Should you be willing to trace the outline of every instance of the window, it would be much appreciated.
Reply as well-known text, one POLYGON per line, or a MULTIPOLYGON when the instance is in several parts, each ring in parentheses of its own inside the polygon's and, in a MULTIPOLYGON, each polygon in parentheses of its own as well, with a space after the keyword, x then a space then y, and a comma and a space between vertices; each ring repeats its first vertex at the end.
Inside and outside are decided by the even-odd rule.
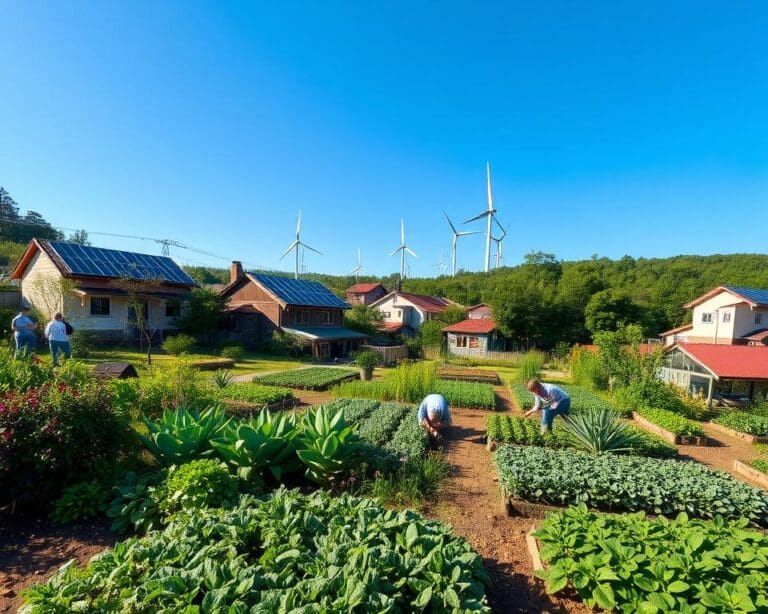
POLYGON ((466 348, 467 346, 467 339, 469 339, 465 336, 457 336, 456 339, 456 345, 457 347, 466 348))
POLYGON ((724 312, 723 314, 722 321, 723 323, 727 323, 731 321, 731 312, 724 312))
POLYGON ((712 323, 712 312, 703 312, 702 315, 702 320, 701 318, 702 323, 712 323))
POLYGON ((168 299, 165 303, 165 313, 166 317, 179 317, 181 313, 181 302, 176 299, 168 299))
POLYGON ((390 319, 391 317, 391 312, 387 311, 385 312, 381 312, 384 319, 390 319))
POLYGON ((330 324, 331 322, 330 312, 326 311, 320 311, 319 314, 319 323, 322 324, 330 324))
POLYGON ((309 322, 309 311, 305 310, 301 310, 299 313, 298 323, 303 324, 308 324, 309 322))
POLYGON ((110 316, 110 297, 92 297, 90 303, 90 314, 98 316, 110 316))
POLYGON ((755 313, 755 316, 754 321, 756 325, 761 325, 762 323, 762 313, 758 312, 759 313, 755 313))
POLYGON ((472 348, 477 349, 481 347, 480 338, 475 336, 473 336, 468 338, 469 342, 469 347, 472 348))

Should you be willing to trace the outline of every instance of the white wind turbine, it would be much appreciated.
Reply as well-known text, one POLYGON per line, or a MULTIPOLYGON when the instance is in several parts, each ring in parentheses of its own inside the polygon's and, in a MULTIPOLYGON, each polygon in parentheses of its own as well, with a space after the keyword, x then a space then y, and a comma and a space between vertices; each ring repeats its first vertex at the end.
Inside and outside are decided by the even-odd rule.
POLYGON ((493 197, 492 192, 489 161, 487 163, 486 169, 487 179, 487 192, 488 208, 476 216, 464 222, 465 224, 485 217, 487 221, 485 257, 485 272, 490 271, 490 266, 492 231, 492 225, 493 219, 497 211, 493 206, 493 197))
POLYGON ((357 260, 357 266, 351 270, 348 274, 350 275, 355 274, 355 282, 357 283, 360 272, 367 271, 367 269, 361 265, 361 254, 360 249, 358 249, 357 260))
POLYGON ((281 260, 293 250, 295 250, 295 279, 298 279, 299 273, 300 253, 299 255, 300 248, 308 249, 320 255, 323 254, 300 240, 301 216, 301 209, 299 212, 296 230, 296 238, 280 258, 281 260))
POLYGON ((410 254, 415 258, 417 257, 415 253, 406 245, 405 240, 404 221, 405 220, 401 219, 401 242, 400 246, 391 252, 389 256, 393 256, 399 252, 400 252, 401 265, 400 268, 400 280, 404 279, 405 267, 406 263, 405 258, 406 252, 410 254))
POLYGON ((457 264, 457 244, 459 237, 480 233, 478 231, 463 231, 461 232, 457 231, 455 227, 445 211, 443 211, 445 217, 452 231, 452 276, 455 276, 457 264))
POLYGON ((493 220, 501 231, 501 235, 498 237, 492 237, 492 239, 496 244, 495 264, 495 268, 499 268, 503 260, 503 241, 506 236, 511 224, 510 224, 505 228, 498 222, 498 218, 493 220))
POLYGON ((443 252, 443 248, 440 251, 440 258, 437 263, 433 265, 438 271, 438 276, 444 275, 447 268, 447 266, 444 261, 443 252))

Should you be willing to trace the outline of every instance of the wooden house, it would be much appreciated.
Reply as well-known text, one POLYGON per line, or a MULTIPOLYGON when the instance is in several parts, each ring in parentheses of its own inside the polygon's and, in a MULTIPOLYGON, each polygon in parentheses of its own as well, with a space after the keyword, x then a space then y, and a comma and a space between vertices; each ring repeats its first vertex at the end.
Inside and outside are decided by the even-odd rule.
POLYGON ((450 354, 461 356, 482 356, 488 353, 506 350, 506 339, 498 329, 495 321, 489 318, 471 318, 455 324, 447 326, 442 329, 447 336, 447 347, 450 354))
POLYGON ((257 316, 256 328, 258 340, 268 342, 275 331, 293 334, 305 340, 310 348, 314 358, 327 360, 346 356, 360 347, 368 339, 366 335, 344 328, 343 313, 351 307, 322 284, 317 282, 280 276, 244 272, 239 262, 233 262, 230 272, 231 282, 221 291, 228 304, 228 310, 233 314, 239 313, 250 318, 257 316))
POLYGON ((366 306, 371 304, 388 293, 386 289, 381 283, 358 283, 348 288, 345 292, 346 300, 349 304, 354 305, 360 304, 366 306))

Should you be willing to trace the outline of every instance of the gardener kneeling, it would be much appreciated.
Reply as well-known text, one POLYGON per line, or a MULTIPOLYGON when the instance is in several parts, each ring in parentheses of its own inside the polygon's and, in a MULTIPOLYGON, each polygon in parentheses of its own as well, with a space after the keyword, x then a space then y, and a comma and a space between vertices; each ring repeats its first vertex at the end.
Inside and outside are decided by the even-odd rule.
POLYGON ((441 430, 450 425, 451 418, 447 401, 441 394, 430 394, 424 398, 419 408, 418 415, 418 421, 420 425, 424 427, 431 436, 437 438, 441 430))
POLYGON ((551 432, 555 417, 559 415, 564 419, 568 419, 570 407, 570 398, 564 390, 555 385, 541 382, 538 379, 534 378, 527 383, 527 388, 535 397, 535 402, 533 408, 525 413, 526 417, 542 408, 541 427, 541 433, 551 432))

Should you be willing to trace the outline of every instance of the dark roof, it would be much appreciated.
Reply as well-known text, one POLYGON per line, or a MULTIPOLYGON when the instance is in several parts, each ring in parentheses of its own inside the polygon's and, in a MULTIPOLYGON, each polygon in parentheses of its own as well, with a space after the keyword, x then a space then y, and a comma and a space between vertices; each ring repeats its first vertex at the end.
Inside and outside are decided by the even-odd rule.
POLYGON ((171 259, 167 257, 101 248, 62 241, 32 240, 14 273, 14 278, 20 278, 34 255, 40 249, 51 259, 62 274, 68 277, 128 278, 134 280, 158 280, 167 284, 189 287, 197 286, 196 282, 188 275, 171 259))
POLYGON ((382 284, 378 283, 357 283, 346 290, 347 293, 359 293, 364 294, 372 291, 379 287, 385 289, 382 284))
POLYGON ((690 309, 714 296, 719 294, 724 291, 734 294, 753 306, 768 307, 768 290, 747 287, 733 286, 719 286, 683 306, 690 309))
POLYGON ((488 334, 497 328, 496 324, 494 320, 490 319, 467 319, 458 323, 444 327, 443 332, 470 334, 488 334))
POLYGON ((247 274, 250 278, 260 284, 281 301, 288 305, 323 307, 347 309, 351 307, 322 284, 318 282, 271 275, 255 274, 247 274))

